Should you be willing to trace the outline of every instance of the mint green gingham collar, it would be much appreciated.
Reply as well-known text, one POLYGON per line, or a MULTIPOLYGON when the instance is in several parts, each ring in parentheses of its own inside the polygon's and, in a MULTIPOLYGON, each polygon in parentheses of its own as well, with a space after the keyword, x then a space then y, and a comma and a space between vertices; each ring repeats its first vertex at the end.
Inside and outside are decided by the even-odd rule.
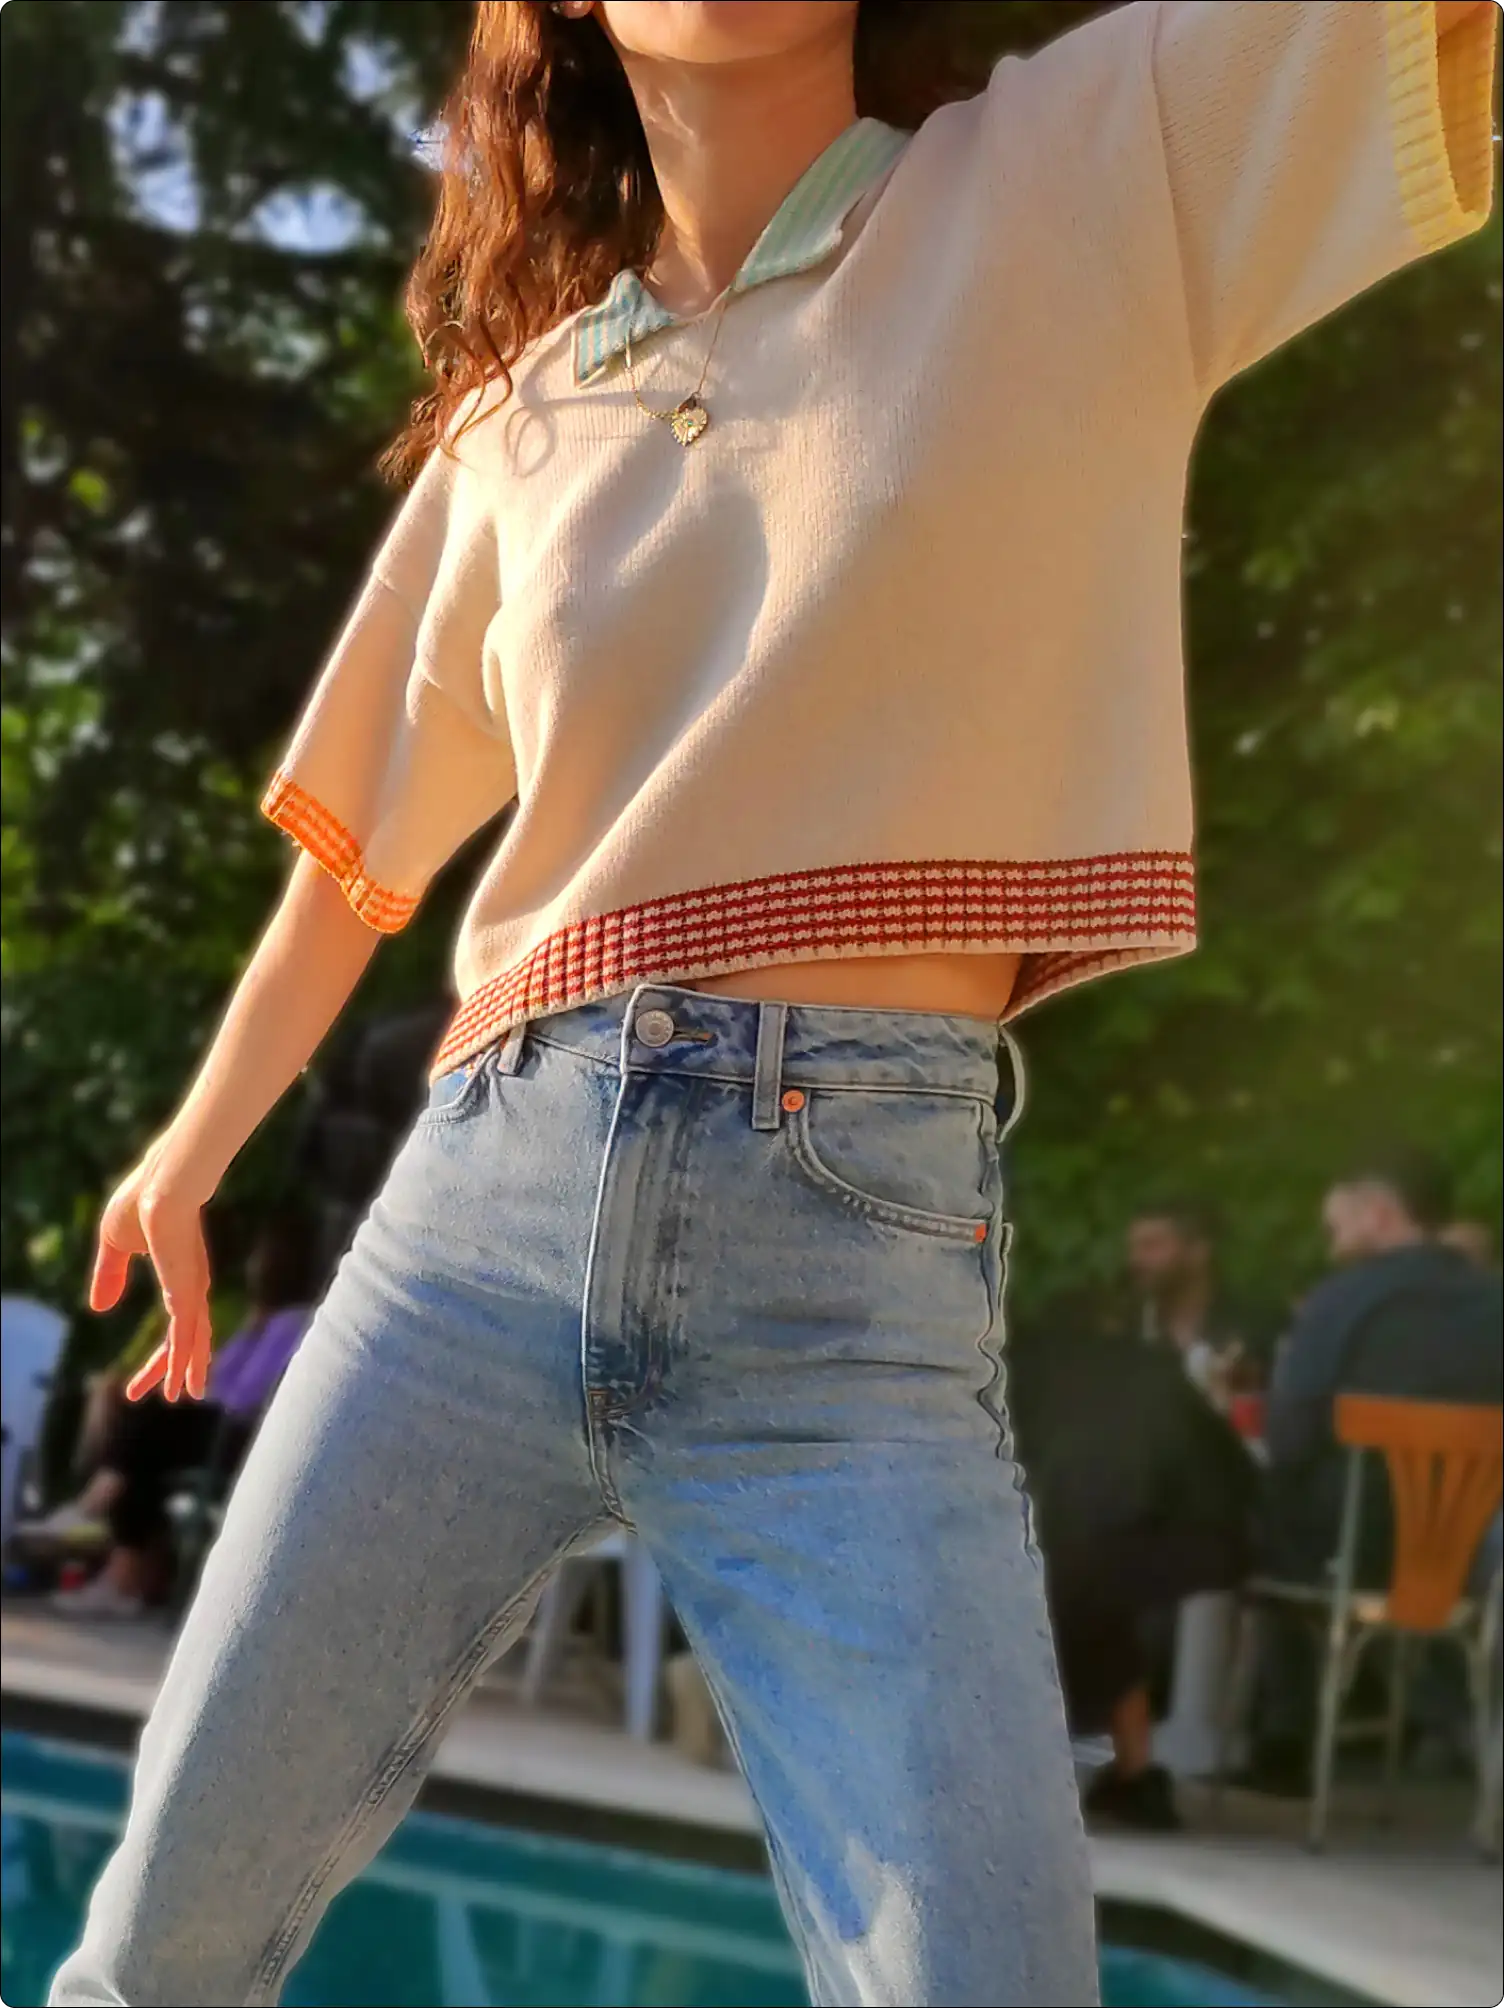
MULTIPOLYGON (((835 251, 845 219, 866 189, 894 163, 910 135, 870 117, 855 121, 818 157, 787 196, 744 261, 732 285, 733 294, 812 267, 835 251)), ((674 323, 676 319, 647 292, 635 270, 619 271, 604 299, 578 317, 574 333, 575 378, 582 385, 599 375, 613 359, 623 354, 629 339, 635 343, 674 323)))

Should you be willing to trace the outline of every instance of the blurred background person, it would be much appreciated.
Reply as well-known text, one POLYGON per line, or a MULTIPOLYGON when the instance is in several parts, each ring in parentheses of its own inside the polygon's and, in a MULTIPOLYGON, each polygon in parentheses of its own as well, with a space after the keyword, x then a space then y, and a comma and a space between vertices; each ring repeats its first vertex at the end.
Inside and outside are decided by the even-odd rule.
POLYGON ((428 1065, 455 1005, 444 995, 401 1010, 384 1013, 361 1025, 310 1077, 313 1093, 292 1152, 293 1174, 302 1188, 315 1195, 318 1266, 322 1274, 330 1275, 383 1181, 395 1153, 426 1098, 428 1065))
POLYGON ((1173 1349, 1190 1381, 1218 1408, 1226 1411, 1237 1393, 1257 1386, 1259 1374, 1255 1345, 1247 1329, 1247 1318, 1233 1309, 1218 1284, 1215 1255, 1216 1228, 1208 1209, 1180 1199, 1144 1207, 1128 1225, 1125 1249, 1126 1265, 1137 1302, 1137 1328, 1143 1340, 1173 1349))
POLYGON ((224 1481, 236 1470, 309 1322, 318 1285, 314 1230, 303 1211, 288 1208, 269 1219, 254 1244, 246 1269, 247 1312, 244 1323, 214 1352, 205 1402, 169 1402, 158 1388, 134 1402, 114 1379, 102 1407, 89 1424, 97 1436, 96 1461, 82 1495, 31 1529, 33 1537, 54 1537, 63 1545, 100 1521, 109 1535, 104 1564, 92 1581, 54 1594, 53 1608, 82 1617, 135 1617, 167 1594, 172 1572, 171 1531, 166 1502, 186 1472, 208 1465, 224 1481))
POLYGON ((1135 1343, 1114 1303, 1087 1293, 1059 1300, 1022 1326, 1010 1360, 1009 1399, 1045 1566, 1052 1623, 1073 1734, 1109 1734, 1114 1756, 1090 1781, 1086 1812, 1138 1829, 1167 1832, 1180 1824, 1169 1774, 1152 1760, 1157 1646, 1173 1628, 1174 1608, 1189 1595, 1233 1587, 1248 1572, 1257 1497, 1257 1467, 1237 1434, 1195 1387, 1172 1350, 1135 1343))
MULTIPOLYGON (((1503 1303, 1499 1278, 1439 1237, 1450 1212, 1448 1182, 1439 1167, 1417 1153, 1405 1152, 1360 1166, 1328 1189, 1322 1211, 1333 1270, 1303 1299, 1278 1358, 1266 1420, 1267 1479, 1263 1531, 1263 1566, 1271 1576, 1294 1582, 1319 1580, 1338 1547, 1346 1460, 1334 1434, 1334 1402, 1343 1393, 1362 1393, 1427 1402, 1496 1405, 1504 1398, 1503 1303)), ((1244 1782, 1256 1788, 1299 1794, 1308 1786, 1316 1659, 1306 1625, 1279 1611, 1265 1617, 1254 1752, 1244 1782)), ((1358 1555, 1359 1582, 1381 1586, 1390 1568, 1392 1533, 1388 1486, 1375 1481, 1364 1488, 1358 1555)))

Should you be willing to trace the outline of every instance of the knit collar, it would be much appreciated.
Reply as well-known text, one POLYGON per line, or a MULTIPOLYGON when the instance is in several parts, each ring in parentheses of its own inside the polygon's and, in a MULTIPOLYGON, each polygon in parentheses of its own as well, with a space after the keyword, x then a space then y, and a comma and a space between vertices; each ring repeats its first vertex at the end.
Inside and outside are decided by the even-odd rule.
MULTIPOLYGON (((768 281, 808 269, 835 252, 847 216, 868 187, 894 163, 910 135, 870 117, 855 121, 818 157, 787 196, 755 244, 733 281, 732 293, 741 293, 768 281)), ((634 270, 619 271, 604 299, 578 317, 574 334, 575 381, 588 383, 624 352, 628 341, 639 342, 677 320, 648 293, 634 270)))

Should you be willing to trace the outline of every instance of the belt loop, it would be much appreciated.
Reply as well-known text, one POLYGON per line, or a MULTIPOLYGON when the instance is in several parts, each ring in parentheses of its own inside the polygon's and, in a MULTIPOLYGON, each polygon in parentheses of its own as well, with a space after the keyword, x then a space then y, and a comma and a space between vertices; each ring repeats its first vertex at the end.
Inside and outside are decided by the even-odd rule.
POLYGON ((1003 1024, 998 1024, 999 1056, 1005 1051, 1008 1057, 1012 1086, 1010 1104, 1006 1117, 1002 1110, 1003 1092, 1000 1079, 997 1111, 999 1120, 998 1145, 1002 1146, 1023 1115, 1027 1098, 1027 1085, 1023 1054, 1016 1040, 1003 1024))
POLYGON ((752 1128, 771 1132, 779 1127, 782 1065, 787 1013, 787 1005, 763 1002, 759 1006, 758 1027, 752 1105, 752 1128))
POLYGON ((522 1061, 527 1027, 525 1022, 513 1027, 508 1031, 499 1047, 496 1068, 498 1073, 504 1075, 514 1075, 518 1073, 522 1061))

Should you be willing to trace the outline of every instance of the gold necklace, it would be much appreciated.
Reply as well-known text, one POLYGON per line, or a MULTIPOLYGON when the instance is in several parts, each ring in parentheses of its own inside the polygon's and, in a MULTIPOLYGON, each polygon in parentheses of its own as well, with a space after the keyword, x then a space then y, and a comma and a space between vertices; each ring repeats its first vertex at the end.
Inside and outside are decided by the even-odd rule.
POLYGON ((630 332, 625 339, 625 359, 630 386, 637 406, 645 415, 668 425, 676 441, 687 450, 704 434, 710 423, 710 413, 701 396, 732 291, 728 286, 718 303, 714 326, 697 383, 692 391, 673 408, 663 409, 649 405, 641 394, 637 379, 630 332))

